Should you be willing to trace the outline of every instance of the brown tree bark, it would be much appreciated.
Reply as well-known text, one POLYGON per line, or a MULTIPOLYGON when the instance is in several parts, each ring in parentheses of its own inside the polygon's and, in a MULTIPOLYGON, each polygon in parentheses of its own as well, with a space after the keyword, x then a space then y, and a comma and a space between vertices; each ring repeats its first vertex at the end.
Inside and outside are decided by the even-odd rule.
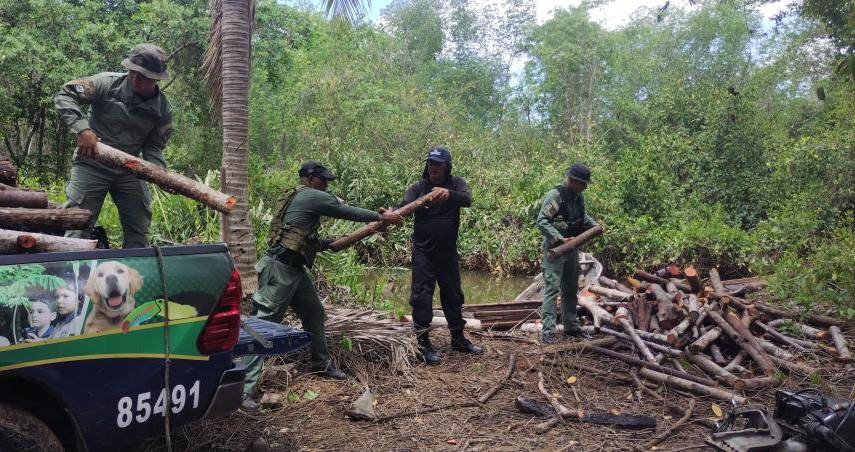
POLYGON ((42 190, 35 190, 19 189, 4 184, 0 184, 0 207, 21 207, 37 209, 49 208, 48 200, 48 196, 46 192, 42 190))
MULTIPOLYGON (((687 354, 686 358, 702 370, 727 385, 738 390, 741 390, 745 388, 745 383, 742 379, 737 377, 715 363, 708 358, 700 354, 687 354)), ((711 387, 715 385, 707 385, 711 387)))
POLYGON ((674 377, 644 368, 642 368, 639 373, 643 377, 649 380, 667 385, 676 387, 698 395, 708 396, 717 399, 727 401, 733 400, 739 404, 745 403, 746 399, 733 392, 701 384, 680 378, 674 377))
MULTIPOLYGON (((646 281, 652 283, 658 284, 664 287, 670 282, 666 279, 640 270, 636 270, 634 274, 635 278, 639 280, 646 281)), ((688 284, 682 283, 675 283, 676 287, 680 290, 687 292, 691 292, 691 288, 688 284)))
MULTIPOLYGON (((718 326, 737 344, 751 356, 754 360, 764 371, 765 375, 770 375, 774 374, 775 370, 767 355, 761 350, 756 349, 746 338, 742 337, 740 333, 712 307, 708 305, 705 308, 709 318, 713 319, 718 326)), ((736 322, 740 327, 744 327, 737 317, 736 322)))
POLYGON ((37 209, 10 207, 2 207, 0 211, 0 227, 14 229, 24 228, 28 230, 41 229, 69 229, 74 230, 85 229, 91 220, 92 214, 89 210, 77 208, 57 209, 37 209))
POLYGON ((569 241, 549 250, 549 259, 555 259, 557 257, 580 247, 592 239, 603 234, 604 230, 602 226, 598 225, 583 232, 569 241))
POLYGON ((828 329, 837 350, 839 359, 845 361, 852 361, 852 354, 849 350, 847 346, 845 338, 842 333, 839 327, 835 326, 832 326, 828 329))
POLYGON ((692 266, 689 266, 682 270, 691 289, 691 292, 696 294, 700 292, 703 288, 703 284, 696 269, 692 266))
POLYGON ((656 363, 656 359, 637 334, 629 318, 629 311, 625 308, 619 308, 614 318, 615 321, 622 326, 624 330, 630 337, 638 349, 640 355, 645 358, 648 362, 656 363))
POLYGON ((689 345, 689 350, 693 353, 699 353, 706 349, 714 342, 719 338, 722 333, 722 329, 719 327, 715 327, 710 329, 700 337, 696 341, 689 345))
POLYGON ((0 229, 0 253, 9 254, 13 254, 21 252, 51 252, 74 251, 83 251, 92 250, 96 248, 97 241, 71 238, 60 237, 51 235, 0 229))
POLYGON ((3 159, 5 160, 0 160, 0 183, 15 187, 17 186, 18 172, 17 167, 14 166, 11 161, 3 159))

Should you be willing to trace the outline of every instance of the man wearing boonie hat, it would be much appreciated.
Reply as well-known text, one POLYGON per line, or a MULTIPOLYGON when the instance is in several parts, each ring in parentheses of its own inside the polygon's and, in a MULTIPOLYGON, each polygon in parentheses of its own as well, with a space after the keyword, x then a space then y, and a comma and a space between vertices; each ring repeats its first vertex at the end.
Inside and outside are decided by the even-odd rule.
POLYGON ((167 166, 162 153, 172 131, 172 119, 171 106, 157 85, 158 81, 169 79, 166 66, 167 58, 163 50, 156 45, 143 43, 135 46, 121 64, 129 72, 123 73, 105 72, 67 82, 55 96, 55 105, 60 116, 77 137, 77 150, 66 192, 68 199, 67 207, 80 207, 91 211, 93 215, 87 230, 67 231, 67 237, 89 238, 108 192, 118 208, 123 231, 123 248, 147 247, 147 235, 151 220, 150 195, 146 183, 126 170, 108 167, 86 157, 92 154, 98 141, 163 167, 167 166), (89 105, 89 115, 84 114, 82 105, 89 105))
POLYGON ((562 319, 565 336, 584 336, 578 322, 576 310, 579 269, 579 251, 575 250, 553 259, 549 258, 548 251, 598 224, 586 213, 583 192, 591 182, 591 171, 584 165, 575 162, 566 172, 564 183, 553 188, 546 194, 536 221, 537 226, 544 236, 542 265, 543 269, 544 289, 543 303, 541 309, 542 326, 541 341, 546 344, 556 343, 555 333, 556 325, 556 299, 560 290, 562 300, 562 319))
MULTIPOLYGON (((254 294, 252 304, 255 317, 280 324, 289 306, 295 312, 302 322, 303 329, 312 334, 310 350, 312 370, 321 376, 334 379, 345 379, 346 375, 335 366, 328 351, 325 335, 325 311, 320 301, 309 270, 312 266, 316 253, 327 249, 330 241, 319 239, 318 232, 322 216, 361 222, 381 221, 385 225, 402 223, 402 217, 397 213, 383 209, 379 212, 347 205, 327 191, 328 183, 337 177, 320 162, 310 161, 301 165, 299 171, 300 185, 284 192, 277 204, 277 209, 269 229, 267 253, 256 265, 258 276, 258 291, 254 294)), ((264 356, 251 356, 245 358, 247 369, 242 407, 250 412, 258 408, 252 397, 263 368, 264 356)))

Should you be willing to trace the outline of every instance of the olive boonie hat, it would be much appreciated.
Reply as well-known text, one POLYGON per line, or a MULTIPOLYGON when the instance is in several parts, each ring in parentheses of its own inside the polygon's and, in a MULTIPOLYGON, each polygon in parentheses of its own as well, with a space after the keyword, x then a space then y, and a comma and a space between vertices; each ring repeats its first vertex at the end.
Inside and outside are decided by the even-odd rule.
POLYGON ((336 179, 336 176, 328 169, 320 163, 316 161, 308 161, 310 162, 303 163, 298 171, 298 175, 302 177, 316 176, 321 177, 329 181, 336 179))
POLYGON ((566 173, 566 177, 579 181, 586 184, 591 184, 591 170, 587 166, 578 163, 574 163, 566 173))
POLYGON ((152 44, 142 43, 134 46, 128 58, 124 59, 121 64, 127 69, 138 72, 150 79, 157 80, 166 80, 170 78, 166 68, 166 56, 162 48, 152 44))

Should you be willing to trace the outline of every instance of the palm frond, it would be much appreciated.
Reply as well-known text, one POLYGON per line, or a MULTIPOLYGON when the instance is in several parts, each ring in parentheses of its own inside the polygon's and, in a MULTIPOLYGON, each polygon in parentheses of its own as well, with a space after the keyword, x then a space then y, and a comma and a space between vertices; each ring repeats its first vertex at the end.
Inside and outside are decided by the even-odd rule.
POLYGON ((326 14, 329 19, 343 19, 352 24, 356 23, 360 19, 364 17, 370 7, 370 0, 325 0, 324 6, 326 14))

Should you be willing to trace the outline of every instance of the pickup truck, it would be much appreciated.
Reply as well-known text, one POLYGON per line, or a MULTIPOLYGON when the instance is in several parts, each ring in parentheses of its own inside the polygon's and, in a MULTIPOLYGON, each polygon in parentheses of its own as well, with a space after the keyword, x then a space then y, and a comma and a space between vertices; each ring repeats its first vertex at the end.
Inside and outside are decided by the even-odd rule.
POLYGON ((172 429, 195 420, 224 415, 240 407, 245 368, 236 358, 239 354, 282 354, 304 347, 309 341, 309 333, 251 318, 241 331, 240 303, 242 298, 240 277, 224 244, 207 245, 0 256, 0 451, 25 450, 114 450, 163 433, 167 419, 172 429))

